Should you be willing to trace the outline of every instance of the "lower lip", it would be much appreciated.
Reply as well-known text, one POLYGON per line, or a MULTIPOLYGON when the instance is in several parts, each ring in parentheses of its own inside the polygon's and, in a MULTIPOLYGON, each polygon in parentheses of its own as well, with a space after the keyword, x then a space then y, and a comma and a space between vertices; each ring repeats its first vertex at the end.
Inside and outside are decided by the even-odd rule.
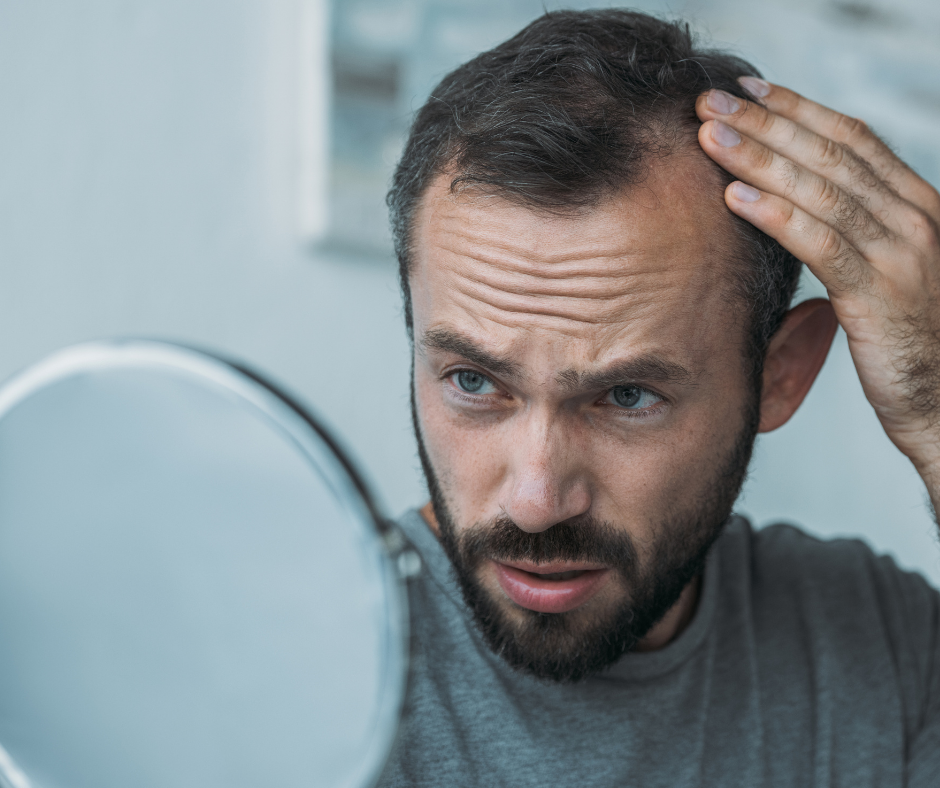
POLYGON ((495 564, 498 581, 502 589, 511 600, 520 606, 533 611, 543 613, 561 613, 570 611, 584 604, 598 592, 609 574, 609 569, 588 570, 570 580, 556 581, 541 579, 538 575, 520 570, 497 562, 495 564))

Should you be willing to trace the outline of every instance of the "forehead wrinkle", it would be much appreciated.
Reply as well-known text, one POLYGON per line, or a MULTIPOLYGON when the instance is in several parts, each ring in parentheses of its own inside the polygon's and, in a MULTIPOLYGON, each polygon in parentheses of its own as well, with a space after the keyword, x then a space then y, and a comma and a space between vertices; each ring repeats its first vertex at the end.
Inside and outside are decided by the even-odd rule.
MULTIPOLYGON (((686 224, 681 221, 685 211, 675 204, 688 196, 690 174, 687 167, 681 168, 679 180, 668 176, 677 169, 673 166, 657 168, 656 188, 649 182, 620 193, 605 202, 606 206, 614 206, 620 218, 615 229, 598 228, 593 220, 596 213, 594 209, 576 210, 567 215, 543 214, 535 209, 505 200, 496 195, 479 196, 465 192, 455 194, 449 190, 449 180, 442 176, 430 187, 421 208, 434 213, 438 221, 437 232, 464 240, 471 245, 486 245, 554 266, 590 258, 624 258, 624 242, 632 246, 641 241, 649 252, 649 236, 643 231, 650 212, 670 211, 669 233, 658 241, 656 255, 668 254, 671 249, 686 249, 690 243, 703 246, 699 223, 686 224), (512 221, 518 214, 527 217, 522 224, 512 221)), ((725 202, 718 198, 722 208, 725 202)))
MULTIPOLYGON (((558 265, 535 261, 477 246, 458 236, 438 240, 436 253, 422 255, 424 264, 431 271, 460 280, 459 288, 471 295, 487 300, 485 290, 500 291, 521 296, 578 299, 609 303, 638 294, 644 298, 656 298, 671 291, 689 292, 690 287, 703 294, 717 285, 713 257, 705 248, 683 260, 683 255, 670 254, 668 246, 652 252, 647 248, 640 253, 618 250, 600 258, 571 260, 572 264, 558 265)), ((567 307, 558 313, 570 317, 567 307)), ((535 307, 544 313, 545 304, 535 307)), ((583 310, 584 303, 574 307, 583 310)))
POLYGON ((471 313, 465 310, 461 314, 461 319, 467 320, 481 330, 497 329, 518 330, 527 336, 542 337, 547 335, 580 341, 587 339, 604 344, 610 341, 610 337, 619 335, 622 331, 616 320, 600 321, 589 320, 582 316, 570 316, 533 314, 527 311, 506 311, 484 304, 483 308, 471 313))
POLYGON ((702 201, 690 200, 684 175, 655 207, 615 200, 581 217, 537 217, 529 210, 494 198, 487 206, 448 194, 446 178, 428 188, 420 206, 412 281, 424 280, 424 287, 415 289, 416 302, 425 295, 432 314, 458 309, 460 320, 537 332, 556 332, 573 338, 598 340, 600 334, 636 333, 637 320, 649 326, 643 331, 670 334, 678 323, 690 341, 701 333, 689 324, 689 314, 700 317, 725 290, 724 254, 713 233, 703 232, 702 201), (647 216, 652 207, 661 209, 647 216))
MULTIPOLYGON (((566 263, 578 263, 586 259, 622 257, 622 239, 615 238, 603 243, 595 234, 586 239, 582 233, 563 233, 563 238, 558 237, 558 217, 540 220, 530 212, 525 211, 535 226, 534 230, 522 230, 517 226, 504 226, 507 207, 511 216, 514 211, 525 210, 514 206, 491 206, 490 210, 459 210, 465 206, 451 205, 449 210, 437 213, 441 226, 437 232, 453 239, 459 245, 503 251, 526 262, 530 260, 553 266, 562 266, 566 263)), ((569 228, 579 226, 578 217, 565 217, 564 222, 569 228)))
MULTIPOLYGON (((630 244, 621 236, 604 243, 594 240, 576 245, 567 237, 560 242, 549 233, 549 239, 540 239, 535 243, 526 243, 527 234, 523 234, 521 242, 511 241, 520 233, 501 228, 489 233, 479 222, 459 221, 460 229, 443 229, 439 231, 444 237, 433 239, 438 247, 460 258, 483 264, 495 269, 529 274, 543 279, 569 279, 575 277, 618 279, 624 276, 623 266, 643 266, 645 257, 651 260, 672 259, 678 262, 681 255, 673 254, 674 250, 686 251, 688 239, 676 232, 652 250, 646 243, 640 252, 629 250, 630 244)), ((648 263, 635 271, 639 274, 662 269, 648 263)), ((625 218, 621 231, 628 226, 625 218)), ((582 240, 578 235, 574 240, 582 240)))
POLYGON ((470 280, 461 280, 451 285, 451 298, 458 304, 463 301, 463 308, 469 312, 479 309, 529 316, 540 316, 590 324, 613 324, 624 321, 627 312, 631 320, 638 319, 656 309, 662 309, 663 301, 656 304, 621 294, 602 296, 587 294, 579 295, 551 295, 509 291, 498 288, 487 283, 470 280))
POLYGON ((517 281, 517 288, 530 292, 539 287, 546 293, 553 294, 563 286, 583 287, 594 286, 608 290, 620 283, 625 286, 644 277, 664 278, 662 266, 644 260, 641 256, 623 254, 579 260, 576 266, 557 265, 493 254, 487 250, 474 248, 465 251, 450 247, 439 247, 447 255, 437 255, 439 266, 460 276, 480 281, 487 277, 497 281, 517 281))
POLYGON ((621 248, 601 248, 598 244, 588 248, 571 250, 566 254, 549 255, 536 253, 528 249, 506 243, 485 242, 463 236, 455 238, 448 244, 442 243, 441 247, 462 258, 468 258, 496 269, 526 272, 545 278, 566 278, 574 276, 582 276, 604 278, 619 276, 619 270, 627 260, 638 263, 638 254, 632 254, 621 248))
POLYGON ((606 301, 627 297, 640 292, 651 294, 668 289, 671 278, 652 272, 641 273, 633 272, 620 276, 621 287, 612 287, 608 281, 596 281, 591 278, 573 278, 562 280, 546 280, 539 276, 509 272, 492 276, 474 266, 462 271, 452 271, 458 282, 513 294, 537 297, 588 299, 606 301))
POLYGON ((685 290, 677 289, 672 277, 659 271, 627 272, 621 275, 622 287, 611 287, 609 282, 595 283, 591 281, 543 282, 537 278, 500 275, 493 277, 479 266, 456 266, 446 271, 447 287, 451 298, 464 300, 464 308, 472 309, 476 306, 485 305, 498 310, 529 313, 597 323, 611 323, 619 320, 639 318, 674 301, 685 290))

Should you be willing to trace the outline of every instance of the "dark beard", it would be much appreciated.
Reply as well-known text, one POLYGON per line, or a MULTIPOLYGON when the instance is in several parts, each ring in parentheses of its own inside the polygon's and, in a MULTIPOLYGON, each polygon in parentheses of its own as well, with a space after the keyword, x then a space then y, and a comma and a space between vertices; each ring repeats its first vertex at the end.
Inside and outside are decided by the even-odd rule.
POLYGON ((514 668, 544 680, 562 683, 574 683, 607 668, 636 646, 676 603, 685 587, 702 572, 710 548, 721 533, 745 478, 757 430, 759 391, 748 405, 745 421, 732 449, 714 465, 717 469, 698 496, 664 517, 656 530, 657 535, 645 567, 641 566, 634 542, 627 530, 585 515, 571 519, 538 533, 525 532, 505 517, 471 527, 459 534, 425 447, 418 421, 412 382, 412 414, 419 454, 440 532, 440 541, 452 564, 457 583, 479 629, 490 648, 514 668), (630 598, 609 613, 586 619, 582 610, 565 613, 541 613, 517 607, 516 617, 523 616, 523 622, 513 621, 477 578, 478 569, 485 559, 542 561, 563 560, 603 563, 613 569, 630 598))

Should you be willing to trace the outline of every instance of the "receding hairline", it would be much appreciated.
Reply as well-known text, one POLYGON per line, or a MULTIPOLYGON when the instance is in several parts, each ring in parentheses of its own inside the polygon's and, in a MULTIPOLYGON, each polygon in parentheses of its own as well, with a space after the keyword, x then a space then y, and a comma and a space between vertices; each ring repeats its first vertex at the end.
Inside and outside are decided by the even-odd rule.
POLYGON ((558 184, 559 199, 547 199, 528 190, 521 184, 481 181, 461 168, 461 155, 459 150, 442 151, 439 164, 427 180, 424 189, 417 197, 412 216, 418 213, 432 185, 444 178, 450 178, 450 191, 456 196, 464 194, 498 198, 528 209, 535 213, 564 218, 575 218, 618 195, 644 186, 657 165, 670 166, 683 160, 702 163, 723 188, 733 178, 706 154, 699 144, 697 136, 698 123, 692 124, 683 121, 679 112, 674 109, 655 112, 644 135, 644 153, 632 163, 630 174, 610 172, 612 179, 598 183, 591 189, 575 188, 566 189, 563 184, 558 184), (560 196, 568 197, 567 201, 561 202, 560 196))
POLYGON ((578 221, 615 201, 641 199, 646 194, 664 203, 668 199, 662 194, 663 188, 672 187, 670 175, 683 166, 682 183, 701 195, 703 202, 710 203, 716 219, 725 223, 728 231, 725 235, 727 247, 721 255, 731 265, 748 264, 742 258, 739 240, 733 224, 738 220, 726 205, 724 199, 724 188, 733 179, 708 157, 695 140, 694 145, 690 144, 665 157, 656 157, 644 165, 646 174, 638 181, 627 181, 618 188, 595 191, 591 202, 555 208, 529 202, 521 195, 503 190, 496 186, 459 183, 459 175, 450 167, 431 178, 419 198, 412 214, 407 259, 407 274, 410 281, 417 250, 416 246, 420 233, 416 232, 418 221, 428 222, 429 200, 437 196, 449 195, 453 200, 490 201, 526 211, 534 216, 545 219, 578 221), (447 186, 443 195, 441 186, 447 186))

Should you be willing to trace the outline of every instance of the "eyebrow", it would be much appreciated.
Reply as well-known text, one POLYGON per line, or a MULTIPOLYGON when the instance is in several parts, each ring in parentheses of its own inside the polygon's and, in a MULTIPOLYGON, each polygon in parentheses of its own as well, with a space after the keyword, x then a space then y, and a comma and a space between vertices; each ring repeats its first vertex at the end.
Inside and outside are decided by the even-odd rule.
MULTIPOLYGON (((558 374, 555 379, 568 391, 595 391, 631 383, 652 383, 676 385, 694 385, 695 376, 683 366, 653 354, 645 354, 635 358, 617 362, 602 370, 589 372, 569 369, 558 374)), ((524 377, 521 365, 508 359, 500 357, 480 347, 473 339, 450 329, 431 329, 422 336, 420 343, 423 347, 452 353, 505 378, 518 380, 524 377)))
POLYGON ((467 360, 507 379, 519 379, 523 377, 521 365, 508 359, 499 357, 476 344, 471 338, 449 329, 433 329, 424 333, 421 339, 421 345, 426 348, 452 353, 461 356, 467 360))
POLYGON ((694 376, 690 371, 681 365, 652 354, 646 354, 633 358, 615 363, 603 370, 588 372, 571 369, 559 373, 556 380, 569 391, 584 390, 598 390, 611 388, 628 383, 651 383, 681 385, 694 385, 694 376))

